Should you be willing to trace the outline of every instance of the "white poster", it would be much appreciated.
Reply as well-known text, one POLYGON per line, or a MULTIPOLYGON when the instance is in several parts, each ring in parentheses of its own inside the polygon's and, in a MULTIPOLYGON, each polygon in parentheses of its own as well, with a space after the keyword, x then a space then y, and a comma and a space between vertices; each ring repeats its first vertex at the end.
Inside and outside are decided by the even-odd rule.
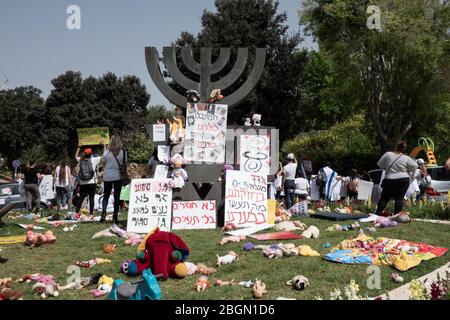
POLYGON ((154 124, 153 127, 153 141, 156 142, 162 142, 166 141, 166 125, 164 124, 154 124))
POLYGON ((173 209, 172 218, 172 230, 197 229, 216 229, 216 200, 209 200, 207 201, 193 201, 173 202, 172 209, 173 209))
POLYGON ((55 193, 53 189, 53 176, 51 175, 45 175, 42 179, 39 185, 39 189, 40 193, 42 199, 47 200, 51 200, 55 198, 55 193))
POLYGON ((244 227, 265 224, 268 222, 267 194, 267 179, 265 175, 255 174, 241 171, 227 170, 226 175, 225 212, 225 223, 232 223, 239 227, 244 227))
POLYGON ((172 191, 170 185, 169 186, 170 179, 133 179, 131 183, 130 196, 128 215, 127 231, 138 233, 147 233, 156 227, 159 227, 161 231, 170 231, 172 212, 172 191))
POLYGON ((170 146, 166 146, 160 145, 158 147, 158 157, 159 161, 163 162, 164 163, 168 163, 168 162, 170 158, 170 146))
POLYGON ((257 173, 265 175, 269 175, 271 163, 270 158, 270 136, 266 135, 241 135, 240 138, 240 171, 250 172, 257 173))
POLYGON ((368 201, 370 197, 371 198, 373 187, 374 186, 373 182, 371 182, 363 180, 360 179, 358 183, 358 200, 361 200, 368 201))
POLYGON ((227 105, 198 103, 198 104, 187 103, 186 126, 184 148, 184 159, 191 162, 224 163, 225 159, 225 142, 227 123, 227 105))
POLYGON ((155 179, 167 179, 168 175, 169 167, 165 165, 157 165, 155 169, 154 178, 155 179))

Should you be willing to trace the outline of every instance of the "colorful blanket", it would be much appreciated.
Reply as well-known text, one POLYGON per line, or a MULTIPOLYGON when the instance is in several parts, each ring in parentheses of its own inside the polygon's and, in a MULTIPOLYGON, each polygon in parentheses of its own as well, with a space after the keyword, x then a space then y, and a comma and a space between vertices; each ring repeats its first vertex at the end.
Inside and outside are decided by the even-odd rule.
POLYGON ((422 243, 412 242, 403 240, 386 238, 381 237, 377 238, 373 238, 363 234, 353 239, 343 241, 329 253, 323 257, 327 260, 340 263, 351 264, 362 264, 385 265, 393 266, 400 271, 405 271, 420 264, 424 260, 429 260, 443 255, 449 250, 446 248, 432 246, 422 243))

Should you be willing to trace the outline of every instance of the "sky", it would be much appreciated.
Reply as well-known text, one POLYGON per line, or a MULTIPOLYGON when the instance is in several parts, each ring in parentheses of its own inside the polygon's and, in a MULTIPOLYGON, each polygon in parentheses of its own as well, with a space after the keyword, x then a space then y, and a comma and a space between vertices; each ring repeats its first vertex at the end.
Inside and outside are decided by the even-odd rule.
MULTIPOLYGON (((145 85, 151 96, 150 105, 164 104, 169 108, 173 107, 156 88, 147 71, 143 50, 147 46, 156 46, 161 55, 163 47, 169 45, 179 37, 181 31, 188 31, 196 36, 201 28, 201 15, 204 9, 215 11, 214 0, 131 0, 127 1, 111 0, 0 0, 0 87, 9 78, 8 88, 12 89, 18 86, 32 85, 42 90, 45 99, 53 88, 50 81, 67 70, 80 71, 85 78, 91 75, 98 77, 110 71, 120 76, 129 74, 138 76, 145 85), (71 30, 67 28, 66 22, 71 14, 66 12, 70 5, 77 5, 81 12, 81 30, 71 30)), ((280 11, 287 11, 289 32, 295 32, 300 30, 298 19, 299 0, 280 0, 280 11)), ((301 46, 310 48, 315 46, 312 40, 307 38, 301 46)))

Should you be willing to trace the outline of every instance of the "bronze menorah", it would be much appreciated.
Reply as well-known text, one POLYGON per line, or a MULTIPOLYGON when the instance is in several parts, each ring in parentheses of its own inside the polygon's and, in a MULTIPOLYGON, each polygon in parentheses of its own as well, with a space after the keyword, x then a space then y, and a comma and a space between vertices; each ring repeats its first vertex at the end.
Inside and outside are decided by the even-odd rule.
MULTIPOLYGON (((238 48, 236 61, 230 72, 218 81, 211 81, 211 76, 216 74, 222 70, 230 61, 230 48, 220 48, 219 57, 212 63, 212 52, 211 48, 200 48, 200 62, 194 61, 191 47, 181 47, 181 57, 184 64, 190 71, 200 76, 200 82, 196 82, 185 75, 178 69, 176 54, 177 47, 163 47, 163 57, 161 60, 156 47, 145 47, 145 55, 147 68, 154 83, 164 96, 172 103, 178 106, 185 107, 187 103, 186 97, 177 92, 166 83, 160 69, 159 62, 162 60, 166 67, 168 72, 173 80, 179 85, 188 90, 197 90, 200 94, 201 102, 206 102, 212 89, 218 89, 225 90, 235 83, 241 76, 246 67, 248 58, 248 48, 238 48)), ((230 108, 240 103, 248 96, 259 80, 263 72, 266 58, 266 49, 262 48, 256 48, 254 65, 248 77, 242 86, 232 93, 226 96, 220 103, 225 104, 230 108)))

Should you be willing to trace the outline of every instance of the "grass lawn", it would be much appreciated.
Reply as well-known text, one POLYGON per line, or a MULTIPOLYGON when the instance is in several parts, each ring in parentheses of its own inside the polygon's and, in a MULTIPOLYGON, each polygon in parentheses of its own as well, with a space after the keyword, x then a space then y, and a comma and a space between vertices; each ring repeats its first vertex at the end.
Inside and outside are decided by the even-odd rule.
MULTIPOLYGON (((238 282, 250 279, 260 278, 267 284, 268 293, 264 298, 273 299, 280 296, 301 299, 313 299, 318 295, 328 299, 330 291, 337 287, 341 289, 353 279, 359 284, 361 294, 373 297, 401 285, 391 282, 390 276, 394 269, 387 267, 381 267, 381 290, 370 290, 366 288, 367 273, 367 265, 345 265, 328 262, 321 257, 293 257, 277 259, 262 258, 260 249, 245 253, 242 249, 242 243, 220 246, 216 243, 224 237, 219 229, 205 231, 176 231, 191 249, 190 261, 195 263, 202 262, 215 268, 216 254, 223 255, 232 249, 240 255, 240 259, 236 263, 220 267, 215 275, 210 278, 212 284, 217 279, 227 280, 234 279, 238 282), (286 281, 299 274, 309 277, 310 285, 306 290, 299 292, 286 285, 286 281)), ((63 232, 62 227, 56 228, 46 225, 41 225, 53 230, 57 237, 56 243, 31 249, 21 244, 3 245, 1 255, 10 261, 0 265, 0 278, 11 277, 15 280, 25 274, 35 273, 52 274, 62 286, 70 274, 66 273, 67 267, 77 260, 88 260, 98 257, 111 259, 113 263, 97 265, 89 269, 81 269, 82 276, 88 276, 100 272, 114 278, 128 278, 118 272, 120 264, 124 259, 134 259, 136 247, 123 246, 123 240, 118 238, 106 238, 90 239, 93 234, 108 227, 110 224, 87 223, 78 225, 74 232, 63 232), (102 252, 103 244, 109 242, 118 244, 116 255, 107 255, 102 252)), ((164 299, 251 299, 251 290, 237 285, 230 287, 214 287, 198 294, 193 288, 198 276, 190 276, 180 280, 171 279, 160 283, 164 299)), ((409 225, 401 225, 396 228, 378 230, 376 235, 422 242, 437 246, 450 247, 450 226, 414 222, 409 225)), ((329 241, 333 246, 345 239, 357 236, 358 231, 338 232, 327 232, 323 230, 335 222, 304 217, 301 222, 317 226, 321 231, 319 239, 305 239, 290 241, 297 245, 306 244, 324 255, 330 251, 321 246, 329 241)), ((406 283, 443 265, 450 260, 448 253, 443 256, 432 260, 422 262, 419 266, 401 274, 404 278, 406 283)), ((57 299, 96 299, 89 292, 90 288, 79 290, 62 291, 57 299)), ((25 230, 15 225, 9 219, 3 218, 8 225, 0 230, 0 236, 25 235, 25 230)), ((41 299, 31 293, 31 284, 15 284, 14 288, 22 291, 25 299, 41 299)), ((247 239, 253 243, 268 244, 273 242, 259 242, 252 239, 247 239)), ((14 222, 29 223, 28 219, 14 222)), ((125 214, 120 218, 125 221, 125 214)))

